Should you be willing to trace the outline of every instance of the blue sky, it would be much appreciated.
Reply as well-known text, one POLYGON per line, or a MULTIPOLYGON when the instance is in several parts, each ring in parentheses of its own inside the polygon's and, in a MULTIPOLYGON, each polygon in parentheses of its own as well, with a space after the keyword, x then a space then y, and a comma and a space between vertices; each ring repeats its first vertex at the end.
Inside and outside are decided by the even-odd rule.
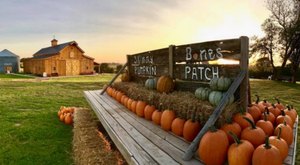
POLYGON ((174 0, 95 0, 89 0, 87 1, 78 0, 0 0, 0 49, 7 49, 23 57, 29 57, 41 48, 50 46, 50 41, 54 36, 61 43, 75 40, 87 55, 94 57, 99 62, 124 62, 127 54, 137 53, 143 51, 166 47, 171 44, 182 44, 207 40, 230 38, 238 37, 242 35, 246 35, 250 37, 253 35, 262 35, 260 27, 263 21, 268 15, 267 11, 262 0, 190 0, 186 1, 174 0))

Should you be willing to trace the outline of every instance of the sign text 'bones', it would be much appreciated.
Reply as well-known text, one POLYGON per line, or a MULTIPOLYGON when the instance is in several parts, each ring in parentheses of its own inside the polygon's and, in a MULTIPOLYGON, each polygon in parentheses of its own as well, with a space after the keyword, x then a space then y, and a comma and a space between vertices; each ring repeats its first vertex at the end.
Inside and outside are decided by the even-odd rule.
POLYGON ((216 48, 215 50, 211 49, 201 49, 200 48, 199 53, 193 53, 192 55, 192 49, 191 47, 187 47, 186 50, 186 61, 189 61, 193 59, 196 60, 205 61, 209 60, 213 60, 221 58, 223 58, 223 54, 221 52, 221 48, 216 48))

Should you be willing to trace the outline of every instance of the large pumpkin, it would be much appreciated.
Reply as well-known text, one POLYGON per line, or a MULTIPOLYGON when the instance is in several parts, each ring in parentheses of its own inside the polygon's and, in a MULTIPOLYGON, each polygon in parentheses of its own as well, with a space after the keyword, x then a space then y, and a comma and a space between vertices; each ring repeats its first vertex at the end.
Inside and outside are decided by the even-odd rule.
POLYGON ((175 134, 179 136, 182 136, 183 135, 183 131, 185 122, 185 120, 179 117, 178 117, 174 119, 171 125, 171 131, 175 134))
POLYGON ((214 106, 218 104, 222 98, 223 95, 222 92, 216 91, 212 91, 209 95, 209 101, 213 106, 214 104, 214 106))
POLYGON ((224 77, 223 76, 219 78, 214 77, 216 78, 211 79, 210 84, 210 88, 213 90, 224 91, 228 90, 229 86, 230 88, 231 82, 230 78, 224 77))
POLYGON ((237 122, 240 126, 241 126, 242 130, 250 126, 251 126, 250 123, 245 120, 244 117, 246 117, 253 121, 254 123, 254 121, 251 115, 247 112, 242 112, 242 111, 238 113, 236 113, 233 117, 233 121, 237 122))
POLYGON ((198 99, 203 100, 208 100, 209 95, 211 91, 211 89, 210 88, 206 88, 200 87, 201 88, 197 88, 195 91, 195 95, 198 99))
POLYGON ((200 142, 198 149, 198 154, 201 160, 207 165, 222 165, 225 163, 227 156, 227 152, 229 145, 228 139, 226 134, 224 131, 220 130, 212 129, 204 134, 200 142))
POLYGON ((242 130, 239 124, 235 122, 229 122, 225 124, 220 128, 220 129, 224 131, 227 135, 229 142, 229 144, 232 144, 234 141, 233 137, 229 135, 229 131, 230 132, 234 133, 237 137, 241 137, 240 136, 242 130))
POLYGON ((262 128, 265 133, 265 134, 269 136, 273 135, 274 129, 273 124, 269 121, 267 119, 266 112, 264 112, 265 117, 262 121, 262 119, 256 122, 256 126, 262 128))
POLYGON ((270 144, 271 144, 278 148, 280 152, 282 160, 283 161, 284 161, 288 154, 288 149, 289 151, 288 145, 284 139, 280 138, 281 134, 281 129, 283 128, 279 127, 279 131, 277 135, 278 136, 272 136, 269 138, 270 142, 270 144))
POLYGON ((155 89, 157 84, 157 83, 155 78, 150 78, 146 80, 145 83, 145 87, 148 89, 155 89))
POLYGON ((265 133, 260 127, 256 127, 255 123, 251 120, 248 118, 244 117, 245 120, 250 123, 251 126, 244 129, 241 134, 241 139, 248 140, 255 148, 260 145, 264 143, 265 138, 266 134, 265 133))
POLYGON ((175 84, 174 86, 174 82, 173 79, 169 76, 162 76, 158 79, 156 88, 158 92, 163 93, 169 93, 173 91, 175 84))
POLYGON ((254 151, 254 147, 253 146, 249 141, 245 140, 240 140, 237 136, 237 135, 231 132, 229 132, 229 134, 234 141, 236 143, 231 144, 228 150, 228 164, 233 165, 251 165, 252 155, 254 151))
POLYGON ((183 136, 185 140, 186 138, 186 140, 191 142, 192 141, 193 141, 195 137, 196 137, 199 132, 201 128, 201 126, 199 122, 194 119, 194 117, 192 117, 192 119, 187 120, 184 125, 183 132, 183 136))
POLYGON ((171 126, 174 119, 175 119, 175 115, 174 111, 167 109, 168 110, 164 110, 162 114, 160 123, 163 130, 168 131, 170 131, 171 130, 171 126))
POLYGON ((265 144, 262 144, 256 148, 253 154, 252 159, 252 165, 282 165, 282 162, 280 152, 277 148, 272 145, 270 145, 268 136, 267 138, 266 136, 265 144))

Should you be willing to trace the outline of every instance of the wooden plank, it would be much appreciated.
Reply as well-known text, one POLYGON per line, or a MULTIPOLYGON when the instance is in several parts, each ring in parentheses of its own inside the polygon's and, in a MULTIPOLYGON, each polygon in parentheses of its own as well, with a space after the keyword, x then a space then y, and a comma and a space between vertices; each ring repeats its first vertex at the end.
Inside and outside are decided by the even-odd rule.
MULTIPOLYGON (((153 132, 159 136, 163 139, 167 141, 172 145, 181 150, 184 151, 188 148, 189 144, 190 143, 184 140, 184 139, 172 134, 161 129, 161 127, 155 124, 150 121, 146 120, 142 118, 136 117, 136 114, 130 111, 126 110, 125 113, 132 118, 133 118, 142 125, 153 132)), ((122 105, 118 103, 107 95, 104 95, 108 97, 102 97, 103 101, 109 103, 109 104, 113 104, 121 108, 125 109, 126 108, 122 105)), ((98 95, 97 91, 96 94, 98 95)))
MULTIPOLYGON (((129 124, 135 128, 137 130, 145 137, 154 144, 169 155, 175 160, 181 164, 199 164, 198 160, 193 159, 189 161, 188 162, 181 159, 181 157, 183 154, 185 150, 181 150, 177 148, 171 143, 163 138, 156 132, 154 132, 143 125, 139 122, 137 120, 141 119, 145 122, 147 122, 148 121, 135 115, 134 116, 130 115, 128 115, 129 110, 120 104, 116 102, 116 104, 113 103, 108 101, 107 98, 101 97, 101 101, 103 101, 103 104, 107 104, 107 106, 111 106, 113 108, 111 109, 116 109, 121 110, 111 115, 113 116, 117 119, 124 120, 127 122, 127 126, 129 124)), ((93 94, 97 95, 97 92, 93 94)))
POLYGON ((182 80, 197 81, 209 82, 213 77, 220 77, 222 76, 231 78, 235 78, 239 73, 241 69, 238 65, 218 65, 198 64, 176 64, 174 67, 174 78, 182 80))
POLYGON ((138 145, 136 143, 131 137, 122 127, 116 120, 111 117, 111 116, 103 106, 97 102, 96 98, 95 98, 87 91, 84 92, 84 93, 87 100, 89 102, 93 109, 96 113, 99 119, 110 136, 126 160, 130 164, 157 164, 151 157, 148 153, 147 153, 138 145))
POLYGON ((229 96, 233 95, 234 93, 237 89, 244 78, 245 76, 245 71, 242 70, 238 76, 231 85, 227 92, 226 92, 224 96, 219 103, 210 117, 196 137, 190 145, 185 154, 183 157, 184 160, 190 160, 195 152, 196 152, 198 145, 202 137, 209 129, 216 121, 218 119, 226 105, 227 102, 229 98, 229 96))
MULTIPOLYGON (((241 47, 241 51, 240 68, 241 70, 245 71, 245 76, 240 86, 240 97, 241 103, 240 105, 244 108, 242 109, 247 110, 248 102, 249 98, 248 97, 248 85, 249 81, 248 66, 249 60, 248 62, 249 54, 249 41, 248 37, 242 36, 241 38, 240 36, 241 47)), ((251 103, 250 101, 249 103, 251 103)))
POLYGON ((175 51, 174 61, 177 62, 188 62, 186 61, 193 63, 193 62, 208 61, 215 60, 219 58, 239 60, 240 58, 240 40, 238 39, 229 39, 231 40, 226 40, 212 41, 199 43, 176 46, 175 51))
POLYGON ((169 48, 169 60, 168 58, 169 64, 169 76, 172 78, 174 78, 174 73, 173 75, 174 69, 175 68, 173 68, 175 63, 173 59, 174 55, 174 47, 175 49, 174 45, 170 45, 169 48))
MULTIPOLYGON (((128 122, 119 114, 122 114, 124 110, 121 109, 113 104, 106 104, 108 103, 101 101, 100 103, 100 99, 96 99, 107 111, 119 124, 123 127, 134 140, 135 138, 136 143, 140 145, 145 151, 149 153, 153 159, 154 159, 160 164, 178 164, 175 160, 157 146, 155 145, 148 139, 143 134, 133 127, 131 122, 134 122, 132 121, 128 122)), ((97 95, 93 92, 91 92, 92 96, 93 94, 95 98, 97 98, 97 95)), ((152 137, 153 138, 154 138, 154 134, 147 134, 147 135, 152 137)), ((147 128, 146 130, 140 130, 143 132, 147 132, 147 128)), ((161 141, 161 145, 163 145, 163 141, 161 141)), ((116 102, 115 104, 120 104, 116 102)), ((175 153, 170 153, 173 154, 175 153)))
POLYGON ((109 86, 111 86, 111 85, 123 71, 126 67, 128 63, 125 63, 123 66, 115 76, 109 83, 106 87, 105 85, 105 87, 101 93, 102 95, 104 93, 109 86))

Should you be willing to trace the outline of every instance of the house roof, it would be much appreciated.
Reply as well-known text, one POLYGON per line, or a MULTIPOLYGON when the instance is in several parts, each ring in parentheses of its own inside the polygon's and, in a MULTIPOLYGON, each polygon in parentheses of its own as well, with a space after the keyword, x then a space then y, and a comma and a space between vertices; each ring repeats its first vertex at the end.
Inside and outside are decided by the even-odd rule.
POLYGON ((6 49, 2 50, 0 53, 0 57, 19 57, 19 56, 6 49))
POLYGON ((80 51, 84 53, 84 52, 78 45, 75 41, 71 41, 71 42, 64 43, 56 45, 57 46, 52 46, 40 49, 40 50, 33 55, 34 57, 32 58, 47 58, 60 53, 61 50, 70 45, 73 45, 77 47, 80 51))

